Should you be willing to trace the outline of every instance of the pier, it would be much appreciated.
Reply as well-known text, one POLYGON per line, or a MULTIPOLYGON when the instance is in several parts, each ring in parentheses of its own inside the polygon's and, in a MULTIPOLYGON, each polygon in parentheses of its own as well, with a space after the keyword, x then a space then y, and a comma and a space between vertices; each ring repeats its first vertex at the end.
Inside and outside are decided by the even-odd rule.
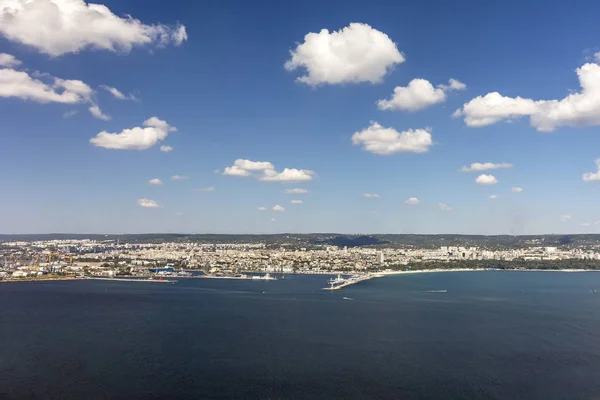
POLYGON ((339 290, 348 286, 352 285, 378 277, 383 276, 378 274, 365 274, 367 275, 362 275, 358 277, 345 279, 340 281, 336 285, 333 280, 329 283, 332 286, 324 288, 324 290, 339 290))

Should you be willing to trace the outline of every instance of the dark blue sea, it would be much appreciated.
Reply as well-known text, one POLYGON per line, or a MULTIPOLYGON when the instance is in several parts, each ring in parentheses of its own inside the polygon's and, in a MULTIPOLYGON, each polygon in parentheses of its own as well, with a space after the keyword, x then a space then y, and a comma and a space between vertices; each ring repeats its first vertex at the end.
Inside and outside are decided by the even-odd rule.
POLYGON ((0 284, 0 399, 450 399, 600 399, 600 273, 516 272, 487 271, 410 274, 376 279, 333 292, 320 290, 331 276, 288 275, 277 281, 256 281, 204 279, 180 279, 175 283, 136 283, 101 281, 73 281, 0 284))

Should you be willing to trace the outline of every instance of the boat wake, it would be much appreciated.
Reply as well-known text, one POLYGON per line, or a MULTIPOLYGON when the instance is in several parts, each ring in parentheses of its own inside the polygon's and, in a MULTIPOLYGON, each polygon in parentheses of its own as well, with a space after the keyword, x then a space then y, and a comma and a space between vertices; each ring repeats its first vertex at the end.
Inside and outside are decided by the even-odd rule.
POLYGON ((424 292, 431 293, 445 293, 448 291, 446 290, 427 290, 424 292))
POLYGON ((349 300, 353 301, 355 299, 347 297, 343 297, 344 300, 349 300))

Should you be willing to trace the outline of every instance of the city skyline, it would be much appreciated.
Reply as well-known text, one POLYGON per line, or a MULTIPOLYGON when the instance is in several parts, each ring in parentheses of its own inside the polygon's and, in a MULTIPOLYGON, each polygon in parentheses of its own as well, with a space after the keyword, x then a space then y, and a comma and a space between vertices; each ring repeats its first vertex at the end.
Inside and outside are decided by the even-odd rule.
POLYGON ((467 1, 461 9, 439 1, 428 5, 345 2, 284 4, 262 1, 252 5, 239 1, 200 5, 190 1, 169 5, 153 0, 144 4, 103 0, 101 6, 77 0, 0 0, 0 112, 4 141, 0 149, 0 173, 4 184, 0 204, 0 234, 71 233, 95 234, 134 233, 303 233, 520 234, 600 233, 600 219, 595 202, 600 189, 600 139, 594 136, 600 121, 600 29, 594 19, 600 4, 586 1, 586 7, 541 3, 480 4, 467 1), (55 34, 48 37, 39 33, 51 29, 55 34))

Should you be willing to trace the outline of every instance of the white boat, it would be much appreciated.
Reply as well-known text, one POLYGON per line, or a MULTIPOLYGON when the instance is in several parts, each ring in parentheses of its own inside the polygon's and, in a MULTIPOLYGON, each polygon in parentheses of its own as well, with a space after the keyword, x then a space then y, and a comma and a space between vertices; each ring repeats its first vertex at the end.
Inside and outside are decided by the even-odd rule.
POLYGON ((252 276, 252 279, 255 280, 277 280, 277 278, 275 277, 270 276, 270 274, 268 273, 263 276, 252 276))
POLYGON ((338 274, 337 278, 331 279, 328 283, 331 285, 340 284, 346 282, 346 279, 341 277, 341 274, 338 274))

